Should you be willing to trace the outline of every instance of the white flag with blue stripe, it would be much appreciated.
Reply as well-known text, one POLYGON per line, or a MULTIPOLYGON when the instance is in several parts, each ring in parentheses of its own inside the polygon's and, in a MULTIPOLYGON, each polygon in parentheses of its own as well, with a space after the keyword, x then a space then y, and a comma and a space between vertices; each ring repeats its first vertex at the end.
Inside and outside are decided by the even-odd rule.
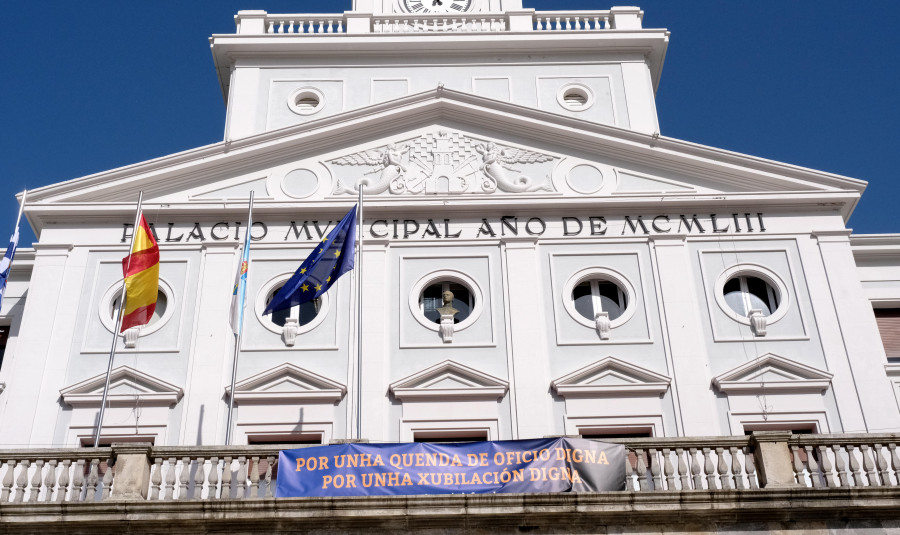
POLYGON ((0 262, 0 307, 2 307, 2 299, 5 291, 16 249, 19 238, 18 227, 15 232, 10 238, 10 242, 7 248, 4 256, 0 262))

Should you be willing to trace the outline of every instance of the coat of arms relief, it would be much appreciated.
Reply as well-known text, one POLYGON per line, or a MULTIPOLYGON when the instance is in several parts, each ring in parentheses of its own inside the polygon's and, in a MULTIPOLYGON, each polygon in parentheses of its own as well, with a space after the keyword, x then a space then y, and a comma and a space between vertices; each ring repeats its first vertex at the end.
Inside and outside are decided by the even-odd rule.
POLYGON ((492 193, 498 190, 510 193, 541 191, 554 191, 551 179, 552 168, 557 157, 529 150, 499 145, 493 142, 476 140, 456 132, 440 131, 400 143, 390 143, 382 147, 358 152, 327 161, 337 179, 333 194, 358 194, 359 184, 364 185, 365 194, 375 195, 388 191, 393 194, 435 194, 492 193))

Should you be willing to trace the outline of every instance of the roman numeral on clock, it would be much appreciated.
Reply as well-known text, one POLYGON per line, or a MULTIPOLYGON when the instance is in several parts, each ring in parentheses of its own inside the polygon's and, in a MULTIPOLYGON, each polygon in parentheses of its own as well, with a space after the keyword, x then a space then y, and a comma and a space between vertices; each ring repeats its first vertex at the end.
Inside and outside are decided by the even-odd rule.
POLYGON ((464 7, 458 4, 455 3, 450 5, 451 8, 454 9, 458 11, 462 11, 464 8, 464 7))
POLYGON ((410 9, 413 10, 418 10, 422 8, 424 4, 420 3, 416 3, 411 5, 410 4, 410 9))

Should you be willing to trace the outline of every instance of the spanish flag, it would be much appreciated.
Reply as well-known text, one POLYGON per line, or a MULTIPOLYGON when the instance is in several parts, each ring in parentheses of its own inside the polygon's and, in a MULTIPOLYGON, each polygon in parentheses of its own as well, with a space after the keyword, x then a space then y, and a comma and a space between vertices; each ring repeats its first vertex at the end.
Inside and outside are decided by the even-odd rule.
POLYGON ((159 248, 151 230, 142 214, 139 225, 135 232, 131 254, 123 258, 122 262, 125 281, 125 305, 120 333, 132 327, 148 324, 155 310, 158 292, 159 278, 159 248))

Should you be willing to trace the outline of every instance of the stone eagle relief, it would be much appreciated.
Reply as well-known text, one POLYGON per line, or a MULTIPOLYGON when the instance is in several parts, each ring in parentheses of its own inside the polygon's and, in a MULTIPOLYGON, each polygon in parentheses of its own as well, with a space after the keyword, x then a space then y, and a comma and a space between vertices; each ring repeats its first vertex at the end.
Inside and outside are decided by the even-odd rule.
POLYGON ((376 195, 388 191, 393 194, 434 194, 493 193, 498 190, 510 193, 541 191, 554 191, 550 176, 553 164, 557 157, 533 151, 501 146, 493 142, 479 142, 456 132, 440 131, 421 136, 403 143, 390 143, 382 147, 358 152, 327 161, 336 176, 334 194, 358 194, 360 184, 365 185, 365 194, 376 195))

